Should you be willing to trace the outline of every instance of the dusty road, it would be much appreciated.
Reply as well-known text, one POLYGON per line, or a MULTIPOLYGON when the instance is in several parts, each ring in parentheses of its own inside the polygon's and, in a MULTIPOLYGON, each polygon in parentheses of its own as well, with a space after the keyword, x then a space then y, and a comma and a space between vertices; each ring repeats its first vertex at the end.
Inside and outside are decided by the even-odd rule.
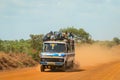
POLYGON ((113 62, 98 66, 94 67, 96 66, 88 68, 81 70, 79 69, 73 70, 66 72, 40 72, 38 68, 40 67, 38 67, 25 69, 13 71, 5 72, 1 72, 0 75, 0 80, 120 80, 120 61, 115 61, 117 62, 113 62))
POLYGON ((45 72, 40 72, 39 69, 39 64, 37 67, 29 68, 18 70, 10 71, 0 72, 0 80, 120 80, 120 60, 117 58, 120 58, 119 53, 120 55, 120 53, 119 49, 111 49, 111 50, 99 47, 91 46, 93 47, 83 47, 76 49, 77 54, 76 55, 76 62, 81 66, 77 66, 75 69, 71 70, 68 70, 68 72, 50 72, 49 71, 45 72), (115 52, 114 53, 114 54, 111 53, 115 52))

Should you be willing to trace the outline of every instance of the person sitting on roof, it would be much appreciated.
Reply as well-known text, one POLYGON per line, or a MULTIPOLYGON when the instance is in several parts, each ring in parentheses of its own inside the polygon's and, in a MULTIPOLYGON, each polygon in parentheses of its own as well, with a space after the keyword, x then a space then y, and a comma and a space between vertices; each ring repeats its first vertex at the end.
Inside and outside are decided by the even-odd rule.
POLYGON ((53 32, 51 30, 50 32, 46 34, 43 38, 43 41, 47 41, 50 40, 51 36, 52 34, 53 36, 53 32))
POLYGON ((50 40, 54 41, 55 39, 55 35, 51 35, 50 40))

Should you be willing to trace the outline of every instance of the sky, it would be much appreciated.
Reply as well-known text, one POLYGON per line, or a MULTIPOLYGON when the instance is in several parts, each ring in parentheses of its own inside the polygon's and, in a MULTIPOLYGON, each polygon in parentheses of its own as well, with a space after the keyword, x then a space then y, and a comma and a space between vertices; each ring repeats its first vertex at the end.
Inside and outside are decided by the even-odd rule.
POLYGON ((50 31, 57 31, 62 28, 65 28, 73 26, 78 29, 81 28, 82 28, 91 35, 94 40, 111 40, 115 37, 116 37, 120 38, 120 0, 0 0, 0 39, 7 40, 25 39, 29 39, 30 38, 29 35, 32 34, 45 34, 49 32, 50 31))

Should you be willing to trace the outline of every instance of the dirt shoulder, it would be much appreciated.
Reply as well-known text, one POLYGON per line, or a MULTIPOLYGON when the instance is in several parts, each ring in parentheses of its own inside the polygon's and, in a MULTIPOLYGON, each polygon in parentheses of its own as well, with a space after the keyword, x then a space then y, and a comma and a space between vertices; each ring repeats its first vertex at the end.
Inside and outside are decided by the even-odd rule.
POLYGON ((0 71, 7 70, 15 69, 19 68, 30 67, 34 66, 38 63, 34 61, 31 57, 26 54, 20 53, 16 54, 14 53, 8 54, 1 52, 0 53, 0 71))

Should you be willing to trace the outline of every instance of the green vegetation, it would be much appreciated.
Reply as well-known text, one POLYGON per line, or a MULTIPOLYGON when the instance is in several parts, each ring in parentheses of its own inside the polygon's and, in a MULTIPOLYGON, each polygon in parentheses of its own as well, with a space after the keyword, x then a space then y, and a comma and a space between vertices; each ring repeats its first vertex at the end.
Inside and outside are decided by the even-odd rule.
POLYGON ((96 44, 105 46, 110 47, 111 47, 115 46, 120 45, 120 39, 118 37, 114 37, 112 41, 107 41, 109 40, 105 41, 100 41, 98 40, 93 42, 96 44))
POLYGON ((73 27, 67 27, 69 28, 60 29, 61 32, 71 32, 76 35, 76 40, 78 40, 82 43, 91 43, 92 42, 91 35, 83 29, 82 28, 78 29, 73 27))
POLYGON ((20 53, 24 53, 32 56, 33 59, 37 61, 39 60, 39 55, 38 55, 40 52, 42 48, 42 39, 43 35, 39 34, 41 35, 35 35, 31 34, 30 37, 31 39, 26 40, 22 39, 18 40, 0 40, 0 50, 1 52, 10 53, 17 53, 15 54, 20 53))
POLYGON ((28 53, 28 49, 30 48, 30 40, 26 40, 23 39, 19 40, 0 40, 0 51, 2 51, 6 53, 28 53))
MULTIPOLYGON (((41 52, 42 48, 42 39, 44 35, 43 34, 39 34, 35 35, 31 34, 30 37, 30 39, 26 40, 22 39, 18 40, 1 40, 0 38, 0 50, 1 52, 10 53, 24 53, 28 55, 31 55, 34 60, 39 61, 39 53, 41 52)), ((64 28, 59 30, 59 31, 64 32, 73 32, 71 33, 75 34, 76 41, 80 43, 80 44, 83 43, 97 43, 101 45, 105 45, 111 47, 115 45, 119 45, 120 43, 120 39, 116 37, 112 39, 114 40, 110 41, 93 41, 90 34, 83 29, 82 28, 78 29, 73 27, 67 27, 69 28, 64 28)))
POLYGON ((115 38, 114 36, 113 41, 116 45, 120 44, 120 39, 116 37, 115 38))
POLYGON ((43 35, 42 34, 38 35, 35 35, 31 34, 30 37, 31 37, 30 41, 31 47, 33 51, 31 54, 34 60, 39 61, 39 53, 41 52, 42 48, 42 41, 43 35))
POLYGON ((34 60, 38 61, 38 55, 42 47, 42 40, 36 39, 41 37, 36 36, 38 37, 36 38, 35 39, 36 35, 31 35, 31 39, 27 40, 22 39, 20 40, 0 40, 0 50, 1 52, 10 53, 17 53, 15 54, 20 53, 24 53, 32 56, 34 60))

